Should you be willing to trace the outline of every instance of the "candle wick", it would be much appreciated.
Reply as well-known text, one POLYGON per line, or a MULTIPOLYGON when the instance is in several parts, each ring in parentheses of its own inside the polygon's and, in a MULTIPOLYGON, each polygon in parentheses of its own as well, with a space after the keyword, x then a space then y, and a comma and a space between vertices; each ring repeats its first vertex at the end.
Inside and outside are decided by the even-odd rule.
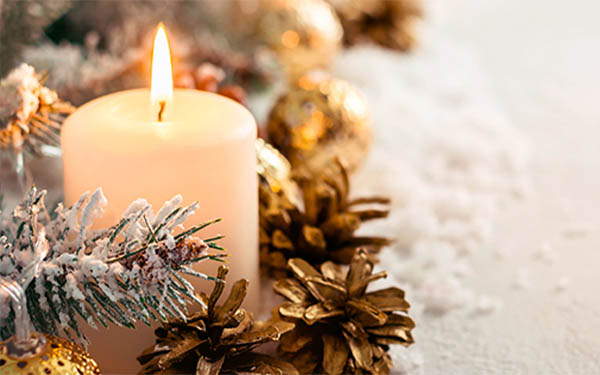
POLYGON ((161 122, 162 122, 163 114, 165 109, 166 103, 166 101, 161 101, 159 102, 160 106, 160 109, 158 115, 158 121, 161 122))

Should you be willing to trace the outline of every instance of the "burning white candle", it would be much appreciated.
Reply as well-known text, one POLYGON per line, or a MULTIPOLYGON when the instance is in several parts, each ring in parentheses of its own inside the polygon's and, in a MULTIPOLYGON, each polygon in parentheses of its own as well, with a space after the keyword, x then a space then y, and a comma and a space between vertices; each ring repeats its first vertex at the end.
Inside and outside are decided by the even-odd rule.
MULTIPOLYGON (((105 226, 115 224, 132 201, 139 197, 146 198, 156 209, 176 194, 181 194, 187 202, 197 201, 201 204, 198 212, 185 226, 199 224, 213 218, 223 218, 221 222, 202 232, 206 235, 222 233, 227 237, 220 243, 229 250, 230 273, 228 280, 247 279, 251 282, 246 304, 251 310, 258 305, 259 284, 258 269, 258 208, 256 160, 254 145, 257 130, 255 120, 247 109, 232 100, 215 94, 193 90, 173 90, 169 51, 166 35, 163 28, 159 27, 154 46, 151 89, 138 89, 115 93, 94 100, 82 106, 65 121, 62 131, 65 197, 66 204, 72 204, 84 192, 101 186, 109 202, 104 216, 98 225, 105 226)), ((134 373, 139 368, 134 358, 145 348, 153 343, 152 330, 142 326, 132 332, 119 327, 91 334, 90 352, 98 361, 104 373, 134 373)), ((217 266, 214 262, 204 262, 199 270, 215 276, 217 266)), ((208 281, 191 280, 198 291, 212 289, 208 281)))

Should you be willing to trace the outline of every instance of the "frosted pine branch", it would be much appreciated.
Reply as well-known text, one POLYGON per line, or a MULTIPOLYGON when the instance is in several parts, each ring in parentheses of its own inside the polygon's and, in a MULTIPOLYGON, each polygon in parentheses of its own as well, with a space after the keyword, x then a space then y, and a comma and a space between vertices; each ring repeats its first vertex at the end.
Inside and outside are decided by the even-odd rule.
MULTIPOLYGON (((174 317, 185 318, 187 304, 191 302, 204 303, 194 295, 193 286, 181 276, 188 273, 209 280, 213 278, 192 270, 190 264, 206 260, 221 260, 226 255, 216 242, 220 236, 204 240, 191 236, 219 220, 215 220, 174 234, 198 207, 196 203, 186 207, 181 206, 182 199, 179 195, 168 201, 154 216, 150 204, 141 198, 133 202, 118 223, 107 229, 91 230, 94 219, 100 217, 107 202, 100 188, 91 194, 86 193, 70 208, 59 205, 53 213, 49 212, 44 203, 46 192, 32 188, 22 203, 9 215, 3 215, 0 225, 0 277, 18 281, 26 290, 29 311, 35 330, 55 335, 62 335, 85 342, 79 323, 86 322, 92 326, 106 326, 110 323, 131 328, 139 321, 149 325, 151 320, 163 320, 174 317)), ((14 333, 14 314, 9 300, 0 294, 0 338, 5 339, 14 333)))

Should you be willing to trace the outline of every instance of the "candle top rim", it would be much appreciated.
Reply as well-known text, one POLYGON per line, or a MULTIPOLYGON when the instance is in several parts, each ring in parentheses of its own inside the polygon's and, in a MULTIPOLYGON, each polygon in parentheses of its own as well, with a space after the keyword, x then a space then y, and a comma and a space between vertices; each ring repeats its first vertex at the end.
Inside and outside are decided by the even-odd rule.
POLYGON ((255 119, 247 108, 227 97, 208 92, 191 89, 174 89, 173 100, 163 123, 157 120, 158 108, 150 103, 150 89, 142 88, 116 92, 88 101, 65 120, 62 132, 63 136, 76 137, 80 140, 87 139, 111 139, 112 145, 105 145, 110 149, 115 143, 134 142, 129 149, 170 148, 169 142, 176 141, 179 147, 183 146, 192 148, 210 144, 225 144, 250 136, 256 137, 257 128, 255 119))
MULTIPOLYGON (((149 99, 151 96, 151 88, 134 88, 132 89, 122 90, 109 93, 91 100, 78 107, 75 113, 89 107, 97 106, 101 103, 115 98, 121 96, 137 95, 142 94, 147 94, 149 99)), ((173 88, 173 102, 176 102, 175 96, 179 93, 187 93, 193 95, 203 96, 206 98, 216 99, 224 103, 233 104, 237 109, 245 112, 255 121, 253 116, 249 110, 243 105, 228 97, 210 92, 187 88, 173 88)), ((148 102, 153 107, 157 106, 149 100, 148 102)), ((138 120, 141 122, 148 122, 144 120, 138 120)))

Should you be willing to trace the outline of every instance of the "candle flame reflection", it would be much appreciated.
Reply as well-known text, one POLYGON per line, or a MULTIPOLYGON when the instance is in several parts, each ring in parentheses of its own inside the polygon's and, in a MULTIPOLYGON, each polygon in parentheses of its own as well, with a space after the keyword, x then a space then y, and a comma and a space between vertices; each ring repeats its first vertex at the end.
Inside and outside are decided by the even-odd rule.
POLYGON ((159 115, 159 121, 164 110, 165 103, 171 100, 173 93, 173 81, 170 51, 164 24, 160 23, 154 39, 152 58, 151 81, 151 100, 153 105, 160 104, 161 108, 159 115))

